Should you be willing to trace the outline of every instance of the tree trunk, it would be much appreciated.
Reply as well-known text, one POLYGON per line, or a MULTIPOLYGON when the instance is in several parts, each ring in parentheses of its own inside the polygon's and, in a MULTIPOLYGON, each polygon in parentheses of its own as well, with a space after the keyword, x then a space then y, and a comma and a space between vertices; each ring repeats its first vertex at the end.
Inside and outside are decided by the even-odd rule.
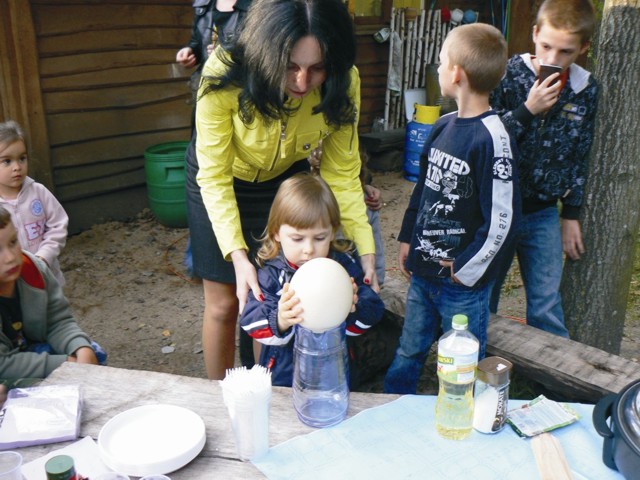
POLYGON ((566 260, 562 289, 566 324, 573 339, 615 354, 619 353, 622 338, 640 216, 640 0, 606 0, 600 29, 595 75, 601 85, 594 142, 591 151, 589 173, 580 220, 585 243, 586 252, 579 261, 566 260))

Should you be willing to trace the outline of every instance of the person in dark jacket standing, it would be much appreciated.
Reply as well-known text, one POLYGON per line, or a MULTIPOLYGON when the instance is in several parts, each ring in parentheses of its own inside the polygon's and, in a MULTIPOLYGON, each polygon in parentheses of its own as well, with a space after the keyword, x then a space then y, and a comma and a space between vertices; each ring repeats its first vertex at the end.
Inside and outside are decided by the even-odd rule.
MULTIPOLYGON (((590 0, 547 0, 541 5, 533 31, 535 54, 516 55, 509 60, 505 76, 490 98, 490 102, 517 143, 520 152, 519 179, 522 196, 523 220, 519 229, 515 245, 527 299, 526 316, 528 325, 565 337, 570 336, 565 326, 560 294, 564 250, 569 260, 579 260, 584 248, 579 220, 588 165, 588 154, 592 143, 595 120, 598 86, 592 75, 574 63, 588 49, 595 26, 595 12, 590 0), (542 80, 539 76, 541 64, 560 66, 562 71, 542 80), (558 200, 562 205, 560 214, 558 200)), ((515 254, 513 250, 503 260, 492 292, 490 310, 497 313, 500 290, 515 254)))
MULTIPOLYGON (((187 46, 180 49, 176 55, 176 62, 187 68, 196 67, 191 77, 191 87, 195 101, 195 95, 199 86, 203 66, 216 45, 220 45, 227 50, 232 46, 239 32, 240 27, 252 0, 197 0, 193 1, 194 15, 192 34, 187 46)), ((194 125, 194 117, 191 124, 194 125)))

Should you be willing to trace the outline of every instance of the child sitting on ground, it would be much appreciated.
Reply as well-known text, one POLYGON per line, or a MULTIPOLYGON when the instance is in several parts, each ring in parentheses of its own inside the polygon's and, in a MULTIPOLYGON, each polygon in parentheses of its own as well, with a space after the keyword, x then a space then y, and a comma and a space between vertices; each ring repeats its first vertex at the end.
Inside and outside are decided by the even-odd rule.
POLYGON ((16 229, 21 247, 25 250, 32 253, 48 265, 60 285, 64 287, 65 281, 59 265, 58 257, 66 243, 68 221, 68 217, 62 206, 50 191, 45 187, 28 176, 28 158, 24 132, 15 121, 0 122, 0 205, 9 211, 16 229))
POLYGON ((48 267, 35 256, 21 249, 17 233, 9 212, 0 206, 0 314, 1 320, 0 343, 0 383, 26 378, 44 378, 65 361, 98 364, 95 348, 99 349, 80 328, 72 314, 61 287, 48 267))
MULTIPOLYGON (((272 370, 272 385, 291 386, 293 377, 293 345, 296 325, 303 320, 304 315, 294 291, 289 289, 289 283, 296 270, 305 262, 315 258, 331 258, 341 264, 352 278, 354 285, 354 307, 346 319, 347 339, 361 335, 381 320, 385 305, 372 288, 364 284, 364 275, 356 255, 347 251, 351 243, 336 241, 336 234, 340 228, 340 216, 338 204, 328 185, 318 176, 306 174, 298 174, 284 181, 277 192, 271 208, 267 226, 257 260, 261 267, 257 275, 264 298, 261 302, 250 293, 248 302, 241 316, 241 327, 262 345, 258 363, 272 370)), ((350 358, 350 376, 353 380, 357 376, 357 358, 350 358)))

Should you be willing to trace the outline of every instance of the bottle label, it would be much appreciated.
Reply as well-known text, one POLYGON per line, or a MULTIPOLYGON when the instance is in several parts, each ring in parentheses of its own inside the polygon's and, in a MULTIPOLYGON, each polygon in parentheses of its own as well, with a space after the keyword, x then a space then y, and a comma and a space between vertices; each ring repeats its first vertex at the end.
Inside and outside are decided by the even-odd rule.
POLYGON ((470 354, 460 354, 453 356, 446 356, 438 353, 437 373, 440 378, 448 382, 460 384, 474 381, 476 376, 477 358, 477 352, 470 354))

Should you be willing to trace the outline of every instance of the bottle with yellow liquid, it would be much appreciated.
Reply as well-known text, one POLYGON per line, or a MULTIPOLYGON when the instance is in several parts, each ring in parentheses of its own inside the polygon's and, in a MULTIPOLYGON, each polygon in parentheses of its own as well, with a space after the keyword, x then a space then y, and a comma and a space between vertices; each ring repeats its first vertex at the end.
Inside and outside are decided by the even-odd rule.
POLYGON ((452 321, 452 329, 440 338, 438 344, 438 355, 437 372, 439 380, 439 390, 436 402, 435 424, 437 432, 444 438, 458 440, 466 438, 472 432, 474 406, 473 391, 478 361, 479 343, 475 336, 468 329, 468 318, 464 315, 454 315, 452 321))

